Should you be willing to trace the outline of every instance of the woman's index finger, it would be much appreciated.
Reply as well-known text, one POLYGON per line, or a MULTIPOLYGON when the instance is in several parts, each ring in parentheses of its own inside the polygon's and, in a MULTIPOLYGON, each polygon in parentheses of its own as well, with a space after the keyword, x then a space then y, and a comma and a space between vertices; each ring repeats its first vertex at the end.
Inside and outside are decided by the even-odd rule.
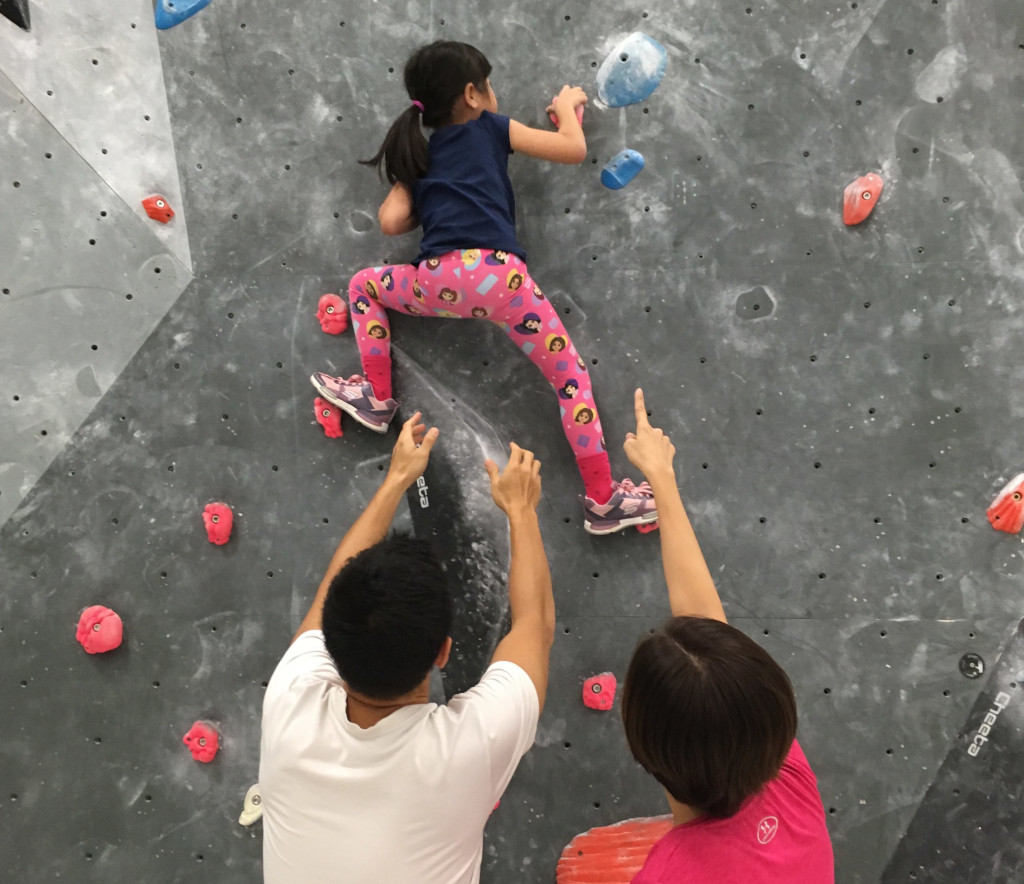
POLYGON ((648 419, 643 390, 641 388, 637 388, 634 399, 636 422, 638 427, 650 425, 648 419))

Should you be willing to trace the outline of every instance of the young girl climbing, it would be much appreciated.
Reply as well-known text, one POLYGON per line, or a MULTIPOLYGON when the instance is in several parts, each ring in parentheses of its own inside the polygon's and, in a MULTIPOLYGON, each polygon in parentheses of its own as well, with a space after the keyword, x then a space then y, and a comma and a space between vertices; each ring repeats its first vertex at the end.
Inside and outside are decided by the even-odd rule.
POLYGON ((658 519, 649 485, 613 481, 588 371, 556 312, 531 277, 515 233, 515 198, 507 172, 508 155, 513 151, 556 162, 576 165, 586 158, 586 142, 575 111, 588 100, 581 88, 565 86, 548 109, 558 117, 558 132, 530 128, 497 113, 497 100, 489 82, 491 65, 480 51, 466 43, 439 41, 417 49, 404 66, 404 83, 412 103, 392 125, 378 153, 365 163, 382 169, 392 187, 378 213, 382 232, 392 236, 423 227, 419 254, 412 264, 366 268, 351 279, 348 301, 364 374, 343 379, 316 372, 310 379, 320 394, 375 432, 385 433, 399 406, 392 394, 388 309, 415 315, 487 319, 498 324, 542 372, 556 392, 564 431, 585 484, 584 527, 591 534, 610 534, 631 525, 647 525, 658 519), (428 142, 421 129, 433 130, 428 142))

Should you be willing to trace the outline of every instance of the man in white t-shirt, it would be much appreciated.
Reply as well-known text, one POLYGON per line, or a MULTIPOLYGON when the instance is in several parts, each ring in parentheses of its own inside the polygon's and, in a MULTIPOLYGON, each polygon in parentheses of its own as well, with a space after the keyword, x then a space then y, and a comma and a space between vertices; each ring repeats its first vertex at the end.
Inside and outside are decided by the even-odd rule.
POLYGON ((536 513, 541 489, 540 462, 514 443, 504 472, 487 460, 493 500, 508 516, 511 538, 509 589, 512 626, 478 685, 441 706, 428 702, 429 677, 434 665, 444 667, 451 648, 452 603, 441 566, 424 542, 386 535, 406 490, 423 472, 439 431, 426 431, 418 413, 403 425, 384 483, 339 544, 310 609, 268 685, 263 706, 260 778, 264 828, 264 874, 266 884, 448 884, 479 881, 484 824, 533 740, 546 689, 554 623, 552 587, 536 513))

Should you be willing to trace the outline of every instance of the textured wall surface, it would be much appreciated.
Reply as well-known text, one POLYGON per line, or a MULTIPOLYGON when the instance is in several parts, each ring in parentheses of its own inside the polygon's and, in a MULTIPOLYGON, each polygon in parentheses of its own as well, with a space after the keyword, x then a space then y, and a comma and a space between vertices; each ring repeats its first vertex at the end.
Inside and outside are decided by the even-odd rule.
MULTIPOLYGON (((382 238, 374 216, 385 189, 354 159, 371 154, 405 101, 400 68, 417 44, 442 36, 476 43, 490 58, 501 110, 528 124, 545 125, 543 108, 562 82, 580 82, 594 97, 596 69, 623 36, 642 29, 668 48, 667 76, 643 104, 586 109, 589 160, 575 168, 512 157, 521 237, 533 272, 590 364, 616 475, 629 466, 614 441, 630 429, 632 388, 642 383, 655 421, 676 441, 684 497, 732 622, 762 643, 791 673, 801 709, 800 738, 818 776, 841 881, 1018 881, 1024 849, 1007 818, 1022 791, 1019 620, 1024 553, 1019 538, 991 530, 983 512, 999 487, 1024 466, 1022 361, 1024 20, 1018 0, 891 0, 660 4, 395 2, 257 4, 218 0, 175 29, 155 34, 148 2, 88 0, 74 16, 41 2, 27 35, 0 17, 0 709, 0 856, 20 881, 259 881, 261 830, 237 825, 242 797, 257 775, 261 690, 303 614, 337 540, 371 495, 390 443, 346 421, 344 439, 328 440, 313 421, 310 370, 356 371, 354 339, 324 336, 314 318, 317 299, 363 266, 413 257, 416 237, 382 238), (78 612, 99 602, 125 617, 125 645, 107 657, 87 657, 73 640, 78 612), (872 169, 887 181, 879 206, 863 226, 843 227, 840 196, 847 182, 872 169), (224 748, 211 766, 193 763, 180 737, 199 718, 219 723, 224 748), (648 165, 625 190, 600 186, 600 166, 625 147, 643 152, 648 165), (235 507, 235 536, 223 549, 207 544, 198 513, 217 498, 235 507), (978 767, 965 751, 999 691, 1012 698, 978 767), (167 229, 144 218, 138 200, 165 191, 180 214, 167 229), (962 826, 991 833, 944 852, 962 826), (985 661, 984 677, 965 667, 967 652, 985 661)), ((636 637, 668 613, 654 535, 584 535, 577 474, 544 379, 497 330, 484 324, 395 317, 396 389, 408 410, 422 408, 443 433, 427 476, 431 508, 409 507, 401 522, 436 540, 458 584, 457 657, 443 687, 449 693, 482 668, 505 613, 501 578, 508 542, 489 502, 482 460, 511 438, 544 459, 543 528, 553 571, 559 620, 550 693, 536 741, 486 830, 484 882, 551 882, 560 849, 585 828, 664 811, 660 790, 629 760, 618 716, 584 710, 578 695, 584 677, 609 669, 622 677, 636 637)))

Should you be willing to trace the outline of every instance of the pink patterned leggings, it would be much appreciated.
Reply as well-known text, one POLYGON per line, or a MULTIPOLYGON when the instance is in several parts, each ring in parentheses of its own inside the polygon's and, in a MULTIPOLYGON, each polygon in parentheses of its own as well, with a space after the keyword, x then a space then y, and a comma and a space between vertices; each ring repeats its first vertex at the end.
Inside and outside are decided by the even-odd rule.
POLYGON ((391 398, 390 330, 386 309, 393 309, 408 314, 454 318, 481 318, 497 323, 542 372, 557 394, 564 433, 576 457, 589 495, 601 504, 611 492, 611 479, 600 421, 586 364, 575 348, 554 308, 535 284, 524 262, 512 253, 468 248, 425 260, 420 266, 398 265, 363 269, 352 278, 349 288, 350 313, 364 372, 379 399, 391 398))

